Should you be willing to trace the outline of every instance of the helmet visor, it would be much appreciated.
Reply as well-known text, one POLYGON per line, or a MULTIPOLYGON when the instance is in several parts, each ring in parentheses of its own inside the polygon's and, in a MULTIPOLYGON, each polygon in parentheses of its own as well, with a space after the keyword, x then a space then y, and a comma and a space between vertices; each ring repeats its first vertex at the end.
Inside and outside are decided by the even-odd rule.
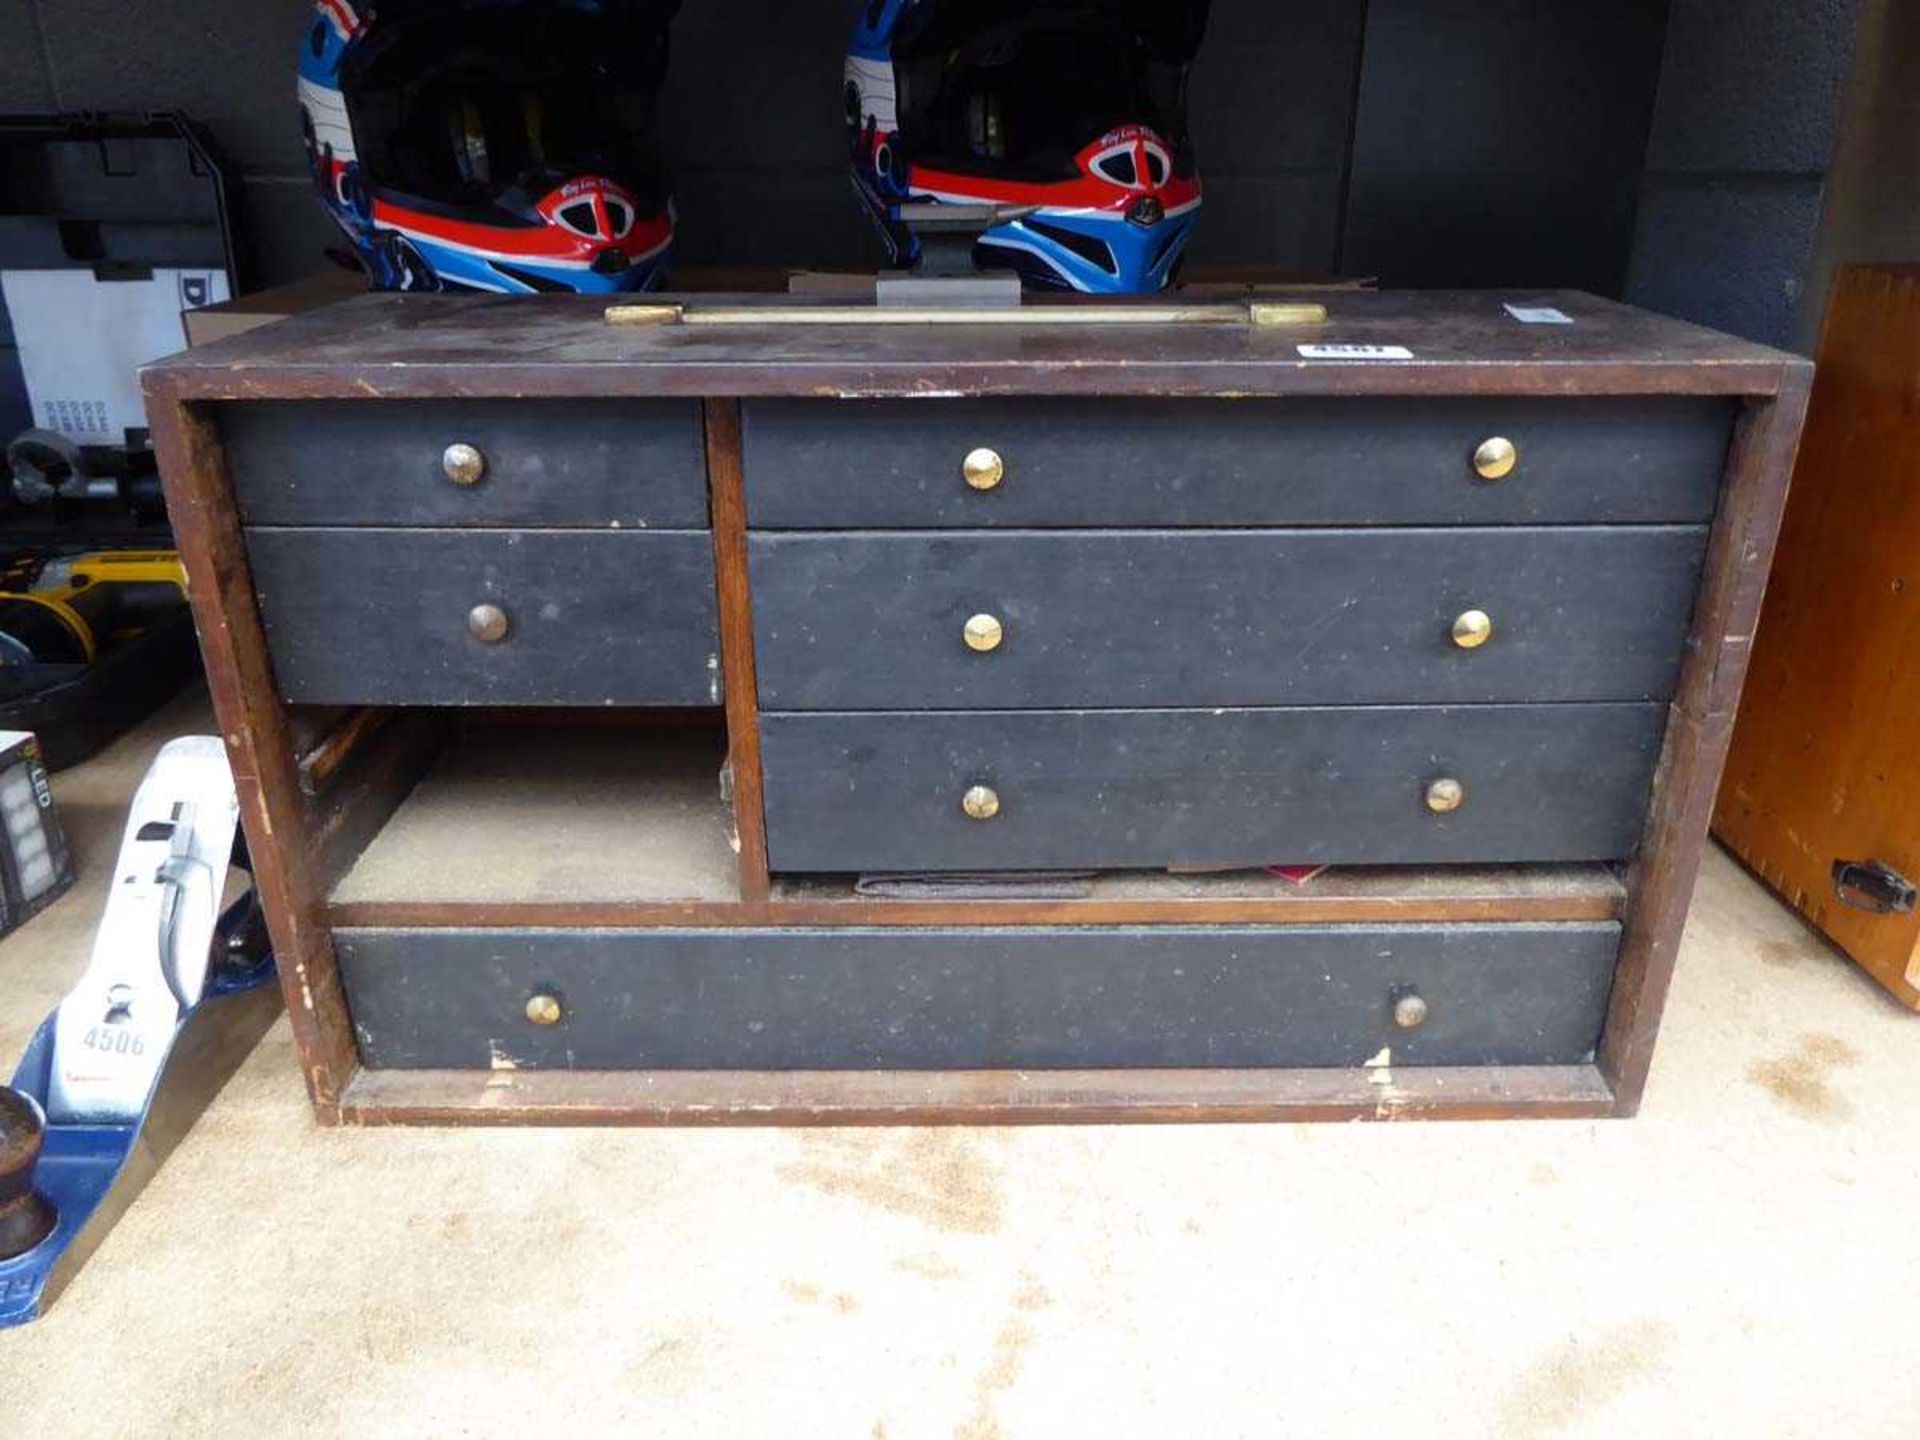
POLYGON ((620 182, 646 205, 665 204, 656 133, 656 98, 666 61, 666 22, 645 13, 605 13, 598 7, 535 4, 483 11, 455 5, 378 30, 343 81, 357 143, 371 184, 452 209, 490 205, 509 195, 543 195, 568 178, 592 173, 620 182))
POLYGON ((1076 154, 1106 133, 1125 125, 1150 126, 1184 151, 1184 51, 1165 46, 1159 31, 1144 29, 1130 7, 1082 3, 1018 7, 960 36, 951 5, 941 16, 943 24, 924 28, 896 56, 907 114, 903 119, 915 163, 966 173, 990 173, 1012 179, 1045 180, 1074 176, 1076 154))

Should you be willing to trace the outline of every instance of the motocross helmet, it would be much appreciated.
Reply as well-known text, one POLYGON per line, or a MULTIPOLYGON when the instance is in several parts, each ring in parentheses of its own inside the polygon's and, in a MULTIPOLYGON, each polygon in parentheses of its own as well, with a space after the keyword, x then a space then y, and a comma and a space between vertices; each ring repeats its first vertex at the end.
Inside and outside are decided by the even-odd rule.
POLYGON ((1186 125, 1186 79, 1207 23, 1208 0, 861 0, 847 66, 845 95, 854 180, 897 265, 912 264, 920 249, 900 211, 906 202, 1039 207, 1034 214, 988 229, 974 250, 981 268, 1013 269, 1034 286, 1107 294, 1151 292, 1166 287, 1198 219, 1203 194, 1186 125))
POLYGON ((379 0, 319 0, 301 43, 298 88, 309 160, 322 201, 359 253, 375 289, 601 293, 652 288, 661 280, 675 227, 656 142, 655 101, 667 64, 668 28, 680 0, 379 0))

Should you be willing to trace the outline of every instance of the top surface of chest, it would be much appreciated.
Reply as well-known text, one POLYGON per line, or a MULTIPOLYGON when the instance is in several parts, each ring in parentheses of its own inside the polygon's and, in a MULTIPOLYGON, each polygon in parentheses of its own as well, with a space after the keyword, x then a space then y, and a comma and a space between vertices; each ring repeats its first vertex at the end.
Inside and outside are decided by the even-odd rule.
MULTIPOLYGON (((999 394, 1215 396, 1509 394, 1580 395, 1769 395, 1799 358, 1606 300, 1571 292, 1335 292, 1323 296, 1329 315, 1324 325, 1260 327, 1247 324, 1062 325, 1046 323, 1041 305, 1032 324, 767 325, 618 327, 606 323, 603 303, 587 298, 370 295, 177 356, 148 370, 149 392, 174 399, 380 398, 633 395, 947 398, 999 394), (1557 311, 1567 323, 1529 323, 1514 311, 1557 311), (1360 359, 1339 347, 1376 347, 1360 359)), ((700 297, 690 305, 792 303, 787 297, 700 297)))

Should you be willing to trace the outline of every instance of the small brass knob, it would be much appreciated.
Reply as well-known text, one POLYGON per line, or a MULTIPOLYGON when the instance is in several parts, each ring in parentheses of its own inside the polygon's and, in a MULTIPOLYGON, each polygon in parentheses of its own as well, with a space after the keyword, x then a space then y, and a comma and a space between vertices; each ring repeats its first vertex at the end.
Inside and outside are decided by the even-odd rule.
POLYGON ((1518 458, 1517 448, 1509 439, 1495 436, 1486 440, 1477 448, 1473 458, 1473 465, 1477 474, 1485 481, 1498 481, 1512 473, 1517 466, 1518 458))
POLYGON ((966 645, 975 652, 988 653, 998 650, 1004 639, 1004 627, 1000 620, 990 614, 980 614, 972 617, 965 624, 963 633, 966 645))
POLYGON ((977 491, 985 492, 995 490, 1004 479, 1005 467, 1001 456, 994 449, 982 447, 971 451, 963 462, 963 475, 968 486, 977 491))
POLYGON ((1428 1003, 1417 993, 1403 994, 1394 1004, 1393 1017, 1397 1027, 1404 1030, 1415 1030, 1427 1021, 1430 1011, 1428 1003))
POLYGON ((1451 632, 1453 641, 1459 648, 1469 650, 1476 649, 1486 644, 1492 638, 1493 626, 1490 616, 1484 611, 1473 609, 1460 614, 1453 623, 1451 632))
POLYGON ((498 643, 506 639, 511 629, 511 622, 506 612, 500 606, 490 603, 484 603, 472 607, 467 618, 468 631, 475 639, 488 644, 498 643))
POLYGON ((1000 811, 1000 799, 996 791, 986 785, 978 785, 969 789, 963 797, 962 808, 968 817, 977 821, 988 821, 994 819, 1000 811))
POLYGON ((528 999, 525 1006, 525 1014, 528 1022, 541 1027, 550 1027, 558 1024, 563 1016, 563 1008, 558 998, 548 993, 537 993, 528 999))
POLYGON ((1435 814, 1450 814, 1460 809, 1464 804, 1466 797, 1465 787, 1459 780, 1452 778, 1442 778, 1434 781, 1428 786, 1425 795, 1425 802, 1428 809, 1435 814))
POLYGON ((466 443, 455 443, 447 446, 443 453, 442 464, 444 474, 449 481, 459 486, 471 486, 479 483, 484 476, 487 468, 485 456, 477 447, 466 443))

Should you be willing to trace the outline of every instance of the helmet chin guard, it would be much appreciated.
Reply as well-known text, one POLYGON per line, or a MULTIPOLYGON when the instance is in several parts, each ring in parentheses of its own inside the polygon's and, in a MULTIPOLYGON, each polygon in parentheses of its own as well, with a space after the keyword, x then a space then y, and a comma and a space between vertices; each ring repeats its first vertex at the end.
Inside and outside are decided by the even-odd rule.
POLYGON ((861 8, 847 62, 845 103, 854 183, 896 266, 913 264, 922 249, 909 217, 922 204, 1022 207, 1027 213, 985 231, 973 252, 978 267, 1016 271, 1031 286, 1102 294, 1151 293, 1169 285, 1199 217, 1203 192, 1186 125, 1186 75, 1204 33, 1208 4, 1171 0, 875 0, 861 8))
POLYGON ((660 161, 655 115, 677 0, 384 0, 376 7, 350 0, 319 0, 300 45, 299 90, 310 168, 322 202, 354 247, 376 289, 610 293, 655 288, 663 278, 676 224, 660 161))

